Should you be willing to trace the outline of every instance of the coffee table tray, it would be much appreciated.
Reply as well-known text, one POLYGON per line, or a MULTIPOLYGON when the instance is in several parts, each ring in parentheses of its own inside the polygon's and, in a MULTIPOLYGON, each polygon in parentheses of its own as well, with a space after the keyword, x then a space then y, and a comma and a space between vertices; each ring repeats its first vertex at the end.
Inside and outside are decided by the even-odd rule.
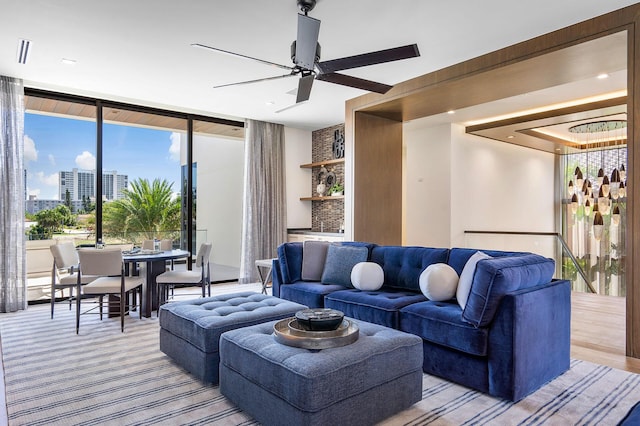
POLYGON ((295 318, 287 318, 277 322, 274 326, 274 337, 277 342, 285 345, 302 348, 319 350, 345 346, 354 342, 358 339, 359 333, 359 328, 354 322, 344 319, 342 323, 336 330, 326 331, 308 331, 299 326, 295 318))

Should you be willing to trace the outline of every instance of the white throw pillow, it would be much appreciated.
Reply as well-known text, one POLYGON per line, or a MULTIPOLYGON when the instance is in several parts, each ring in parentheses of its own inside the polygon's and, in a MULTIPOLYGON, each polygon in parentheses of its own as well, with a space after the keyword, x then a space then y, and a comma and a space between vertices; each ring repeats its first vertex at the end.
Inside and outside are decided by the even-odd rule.
POLYGON ((456 293, 456 297, 459 305, 463 310, 465 307, 469 296, 477 262, 484 259, 490 259, 490 256, 480 251, 476 251, 467 261, 460 276, 456 293))
POLYGON ((356 289, 367 291, 374 291, 380 289, 384 282, 384 273, 382 267, 378 264, 374 262, 359 262, 353 268, 351 274, 351 282, 356 289))
POLYGON ((437 263, 428 266, 421 274, 419 278, 419 285, 422 292, 429 300, 436 301, 444 301, 452 299, 455 296, 459 278, 455 270, 447 264, 443 263, 437 263))

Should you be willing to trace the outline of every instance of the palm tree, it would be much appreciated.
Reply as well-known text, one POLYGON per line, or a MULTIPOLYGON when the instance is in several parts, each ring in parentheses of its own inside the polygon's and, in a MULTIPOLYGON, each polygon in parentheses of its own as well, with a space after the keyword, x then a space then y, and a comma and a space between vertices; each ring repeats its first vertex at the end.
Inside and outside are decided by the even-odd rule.
POLYGON ((148 239, 160 238, 168 231, 174 231, 179 229, 181 208, 180 207, 180 197, 173 199, 172 185, 165 180, 155 179, 151 183, 146 179, 137 179, 132 182, 129 189, 124 190, 124 198, 103 204, 103 226, 106 233, 119 234, 126 236, 130 234, 141 235, 148 239))

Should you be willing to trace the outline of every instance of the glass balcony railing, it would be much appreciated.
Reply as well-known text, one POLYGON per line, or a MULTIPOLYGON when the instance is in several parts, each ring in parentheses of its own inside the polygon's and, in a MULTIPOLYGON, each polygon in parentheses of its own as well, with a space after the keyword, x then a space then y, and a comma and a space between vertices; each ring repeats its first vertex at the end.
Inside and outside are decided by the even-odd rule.
POLYGON ((623 263, 623 259, 617 259, 607 256, 588 255, 576 257, 562 236, 557 233, 484 231, 465 231, 465 246, 480 249, 491 249, 507 251, 524 251, 536 253, 556 260, 556 271, 554 278, 570 280, 574 291, 616 296, 626 296, 623 263))

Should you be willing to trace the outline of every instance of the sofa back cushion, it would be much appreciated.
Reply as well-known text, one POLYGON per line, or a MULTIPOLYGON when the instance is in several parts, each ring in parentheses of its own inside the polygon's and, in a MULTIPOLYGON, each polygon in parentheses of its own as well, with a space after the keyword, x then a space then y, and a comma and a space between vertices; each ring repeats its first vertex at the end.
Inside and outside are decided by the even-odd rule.
MULTIPOLYGON (((277 255, 280 271, 280 276, 282 280, 282 284, 287 284, 296 282, 302 280, 303 258, 304 251, 302 242, 288 242, 280 245, 277 249, 277 255)), ((344 246, 355 247, 366 247, 368 255, 366 261, 369 258, 375 244, 363 242, 343 242, 341 243, 336 243, 344 246)))
POLYGON ((487 326, 493 319, 499 304, 505 294, 551 282, 555 269, 555 261, 536 254, 525 254, 517 256, 505 256, 482 260, 477 263, 469 296, 462 314, 464 320, 477 327, 487 326))
POLYGON ((422 272, 426 268, 432 264, 439 263, 446 263, 449 250, 445 248, 408 247, 398 246, 375 246, 371 253, 371 261, 378 263, 384 269, 384 284, 382 288, 389 288, 407 290, 420 292, 419 279, 422 272))
MULTIPOLYGON (((478 249, 466 248, 453 248, 449 250, 449 256, 447 262, 457 273, 460 276, 467 262, 475 253, 479 251, 478 249)), ((520 256, 526 254, 525 252, 514 252, 490 250, 481 249, 483 250, 479 250, 491 257, 520 256)))
POLYGON ((303 242, 303 254, 301 274, 301 279, 305 281, 320 281, 323 273, 329 245, 329 242, 325 241, 315 241, 311 240, 303 242))
POLYGON ((351 274, 355 265, 362 262, 366 262, 368 258, 368 249, 364 247, 330 244, 326 256, 326 260, 321 280, 323 284, 331 284, 354 288, 351 281, 351 274))

